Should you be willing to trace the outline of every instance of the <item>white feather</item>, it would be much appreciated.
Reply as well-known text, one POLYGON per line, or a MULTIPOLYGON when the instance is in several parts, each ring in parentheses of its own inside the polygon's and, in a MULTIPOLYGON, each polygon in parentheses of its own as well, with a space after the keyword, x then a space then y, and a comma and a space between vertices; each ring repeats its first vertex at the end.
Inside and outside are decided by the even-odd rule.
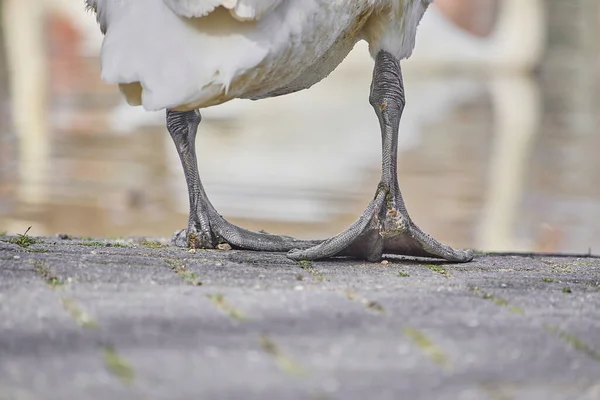
POLYGON ((332 72, 360 39, 367 39, 372 55, 383 49, 401 59, 410 56, 415 42, 416 27, 431 0, 87 0, 90 7, 96 11, 105 35, 102 52, 102 77, 107 82, 120 85, 129 103, 144 106, 147 110, 200 108, 222 103, 234 98, 258 98, 274 96, 308 88, 332 72))
POLYGON ((223 7, 229 10, 232 16, 240 21, 260 19, 266 13, 278 6, 283 0, 188 0, 164 0, 167 5, 177 14, 188 18, 195 17, 202 17, 207 15, 218 7, 223 7))

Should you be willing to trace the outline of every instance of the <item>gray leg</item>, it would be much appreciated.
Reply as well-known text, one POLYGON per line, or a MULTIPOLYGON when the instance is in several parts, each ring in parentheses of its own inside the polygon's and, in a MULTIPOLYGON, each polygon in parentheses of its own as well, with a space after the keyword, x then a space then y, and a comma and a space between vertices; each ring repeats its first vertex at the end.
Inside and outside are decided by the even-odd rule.
POLYGON ((288 237, 252 232, 238 227, 230 223, 221 217, 210 202, 204 190, 199 175, 195 147, 195 140, 198 126, 201 120, 201 116, 198 110, 182 112, 167 110, 167 128, 172 137, 180 157, 183 168, 188 189, 190 208, 189 220, 187 229, 174 233, 173 244, 183 247, 200 248, 213 248, 220 243, 229 243, 232 247, 251 250, 284 252, 296 248, 307 248, 317 245, 321 241, 303 241, 288 237))
POLYGON ((210 204, 200 180, 195 149, 195 142, 198 125, 201 121, 201 113, 197 110, 186 112, 179 112, 167 110, 167 128, 176 146, 183 168, 188 189, 190 210, 187 230, 176 233, 173 239, 174 244, 184 247, 188 245, 193 248, 213 248, 217 244, 216 239, 211 231, 207 205, 210 204))
POLYGON ((442 244, 424 232, 412 222, 402 198, 397 178, 397 152, 399 123, 405 102, 404 90, 400 64, 391 54, 383 51, 377 54, 371 87, 370 102, 374 108, 380 122, 382 137, 382 176, 374 199, 356 222, 344 232, 313 247, 305 250, 296 249, 289 252, 288 257, 298 260, 303 259, 318 259, 341 255, 350 255, 372 261, 380 260, 383 254, 394 254, 440 258, 454 262, 467 262, 473 258, 472 251, 455 250, 448 246, 442 244))

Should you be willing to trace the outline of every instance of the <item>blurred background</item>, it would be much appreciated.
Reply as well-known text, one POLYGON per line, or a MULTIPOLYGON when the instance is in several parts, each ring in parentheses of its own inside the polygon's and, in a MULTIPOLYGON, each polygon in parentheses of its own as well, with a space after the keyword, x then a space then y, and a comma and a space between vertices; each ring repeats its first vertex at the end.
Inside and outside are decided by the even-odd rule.
MULTIPOLYGON (((600 96, 600 2, 593 0, 436 0, 420 26, 415 54, 404 65, 407 103, 400 131, 399 181, 411 215, 423 229, 452 246, 502 251, 600 252, 600 96)), ((164 113, 151 113, 125 105, 116 87, 101 83, 98 57, 102 38, 93 16, 83 10, 83 0, 0 0, 0 232, 21 233, 32 225, 31 235, 67 234, 97 237, 142 236, 168 236, 187 224, 188 196, 178 157, 164 125, 164 113)), ((339 232, 355 220, 374 195, 380 172, 380 138, 378 122, 367 100, 373 62, 362 42, 330 77, 307 91, 260 102, 235 101, 205 110, 197 141, 200 171, 211 201, 226 218, 247 228, 304 237, 322 238, 339 232)))

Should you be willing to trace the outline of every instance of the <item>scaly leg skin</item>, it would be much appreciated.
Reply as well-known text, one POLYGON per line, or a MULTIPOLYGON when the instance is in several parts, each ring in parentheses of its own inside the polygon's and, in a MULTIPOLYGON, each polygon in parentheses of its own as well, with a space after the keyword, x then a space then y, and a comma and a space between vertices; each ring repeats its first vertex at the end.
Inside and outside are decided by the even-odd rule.
POLYGON ((442 244, 424 232, 411 221, 402 198, 397 179, 397 146, 399 122, 404 106, 404 92, 399 62, 390 54, 382 51, 376 58, 370 100, 378 116, 382 132, 382 177, 374 199, 358 220, 342 233, 324 241, 305 241, 283 236, 252 232, 233 225, 220 216, 207 197, 199 177, 195 148, 195 137, 201 118, 199 110, 183 112, 167 110, 167 126, 179 154, 188 187, 190 210, 188 229, 175 233, 173 243, 178 246, 196 248, 214 248, 220 243, 227 243, 235 248, 260 251, 288 252, 288 257, 295 260, 311 260, 339 256, 350 256, 371 261, 379 261, 384 254, 393 254, 439 258, 454 262, 468 262, 474 257, 471 251, 455 250, 442 244))
POLYGON ((370 96, 370 103, 374 108, 380 122, 382 137, 382 176, 374 199, 356 222, 343 232, 313 247, 306 249, 294 249, 288 253, 288 257, 295 260, 312 260, 326 258, 338 255, 349 255, 371 261, 379 261, 385 253, 411 256, 440 258, 452 262, 467 262, 473 259, 472 250, 455 250, 437 241, 412 222, 402 198, 397 178, 397 152, 399 123, 405 102, 404 90, 400 64, 391 54, 381 51, 376 57, 370 96))
POLYGON ((195 140, 198 126, 201 121, 201 113, 197 110, 182 112, 167 110, 167 128, 172 137, 180 157, 184 172, 188 189, 190 209, 188 225, 187 229, 175 233, 172 240, 173 244, 181 247, 200 248, 214 248, 220 243, 228 243, 234 248, 263 251, 285 252, 297 248, 304 249, 313 247, 322 241, 305 241, 283 236, 252 232, 238 227, 230 223, 220 216, 209 200, 205 192, 199 176, 195 147, 195 140))

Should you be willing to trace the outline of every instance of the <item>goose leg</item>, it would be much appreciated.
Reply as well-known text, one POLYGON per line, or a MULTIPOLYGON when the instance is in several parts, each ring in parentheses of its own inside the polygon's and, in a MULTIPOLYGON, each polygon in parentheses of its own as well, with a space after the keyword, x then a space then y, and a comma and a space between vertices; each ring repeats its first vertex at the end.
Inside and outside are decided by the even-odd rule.
POLYGON ((380 260, 383 254, 395 254, 439 258, 454 262, 467 262, 473 258, 472 250, 455 250, 439 242, 419 228, 411 219, 408 213, 401 194, 397 178, 397 152, 399 123, 405 102, 404 90, 400 64, 391 54, 381 51, 376 57, 370 96, 370 103, 374 108, 380 122, 382 138, 382 176, 374 198, 356 222, 343 232, 313 247, 306 249, 296 249, 289 252, 287 256, 295 260, 324 258, 340 255, 348 255, 372 261, 380 260))
POLYGON ((295 248, 305 249, 317 245, 321 241, 304 241, 285 236, 280 236, 249 231, 238 227, 230 223, 220 216, 209 200, 205 192, 199 176, 195 147, 195 140, 198 126, 201 120, 201 115, 199 110, 180 112, 167 110, 167 128, 176 146, 183 168, 188 189, 190 209, 188 225, 187 229, 175 233, 172 240, 173 244, 183 247, 200 248, 214 248, 220 243, 227 243, 236 248, 252 250, 285 252, 295 248))

